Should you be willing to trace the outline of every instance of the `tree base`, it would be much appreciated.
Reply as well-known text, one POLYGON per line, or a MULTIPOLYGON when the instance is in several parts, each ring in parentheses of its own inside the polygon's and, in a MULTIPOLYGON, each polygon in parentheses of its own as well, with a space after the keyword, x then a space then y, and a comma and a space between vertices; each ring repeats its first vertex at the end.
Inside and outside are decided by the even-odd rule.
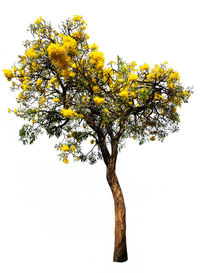
POLYGON ((125 252, 120 254, 122 255, 115 255, 114 253, 114 256, 113 261, 116 262, 126 262, 128 260, 127 251, 123 251, 125 252))

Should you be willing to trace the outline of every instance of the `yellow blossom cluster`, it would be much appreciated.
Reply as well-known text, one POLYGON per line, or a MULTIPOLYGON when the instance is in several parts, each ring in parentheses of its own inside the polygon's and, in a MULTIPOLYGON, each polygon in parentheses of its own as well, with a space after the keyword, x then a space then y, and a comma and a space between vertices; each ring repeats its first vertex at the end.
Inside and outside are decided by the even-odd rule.
POLYGON ((60 102, 60 99, 58 98, 53 98, 53 102, 56 103, 60 102))
POLYGON ((76 146, 74 145, 69 146, 65 144, 66 145, 61 145, 61 146, 60 150, 64 152, 74 152, 76 150, 76 146))
POLYGON ((4 75, 7 79, 9 81, 13 78, 13 74, 11 70, 9 69, 4 69, 4 71, 3 69, 4 75))
POLYGON ((61 145, 61 150, 65 152, 70 150, 69 146, 67 145, 63 145, 62 147, 61 145))
POLYGON ((97 51, 98 49, 98 45, 94 43, 90 46, 90 49, 93 51, 97 51))
POLYGON ((78 115, 75 111, 69 108, 67 109, 63 108, 61 111, 61 113, 64 117, 71 118, 77 117, 78 115))
POLYGON ((79 15, 74 15, 72 19, 72 21, 82 21, 80 20, 84 17, 79 15))
POLYGON ((180 80, 180 78, 179 73, 175 71, 176 72, 170 73, 169 77, 169 81, 172 80, 176 80, 174 81, 179 80, 180 80))
POLYGON ((155 73, 149 73, 146 78, 148 82, 149 81, 153 81, 151 80, 155 79, 155 73))
POLYGON ((103 102, 104 104, 104 98, 96 97, 95 96, 94 101, 97 106, 102 104, 103 102))
POLYGON ((149 70, 149 65, 146 63, 145 63, 141 66, 140 67, 140 68, 142 71, 147 70, 149 70))
POLYGON ((188 100, 191 95, 186 91, 184 91, 183 90, 182 95, 188 100))
POLYGON ((67 164, 69 163, 69 160, 65 157, 64 156, 63 161, 66 165, 67 164))
POLYGON ((73 144, 70 148, 71 151, 74 152, 76 148, 75 144, 74 146, 73 144))
POLYGON ((56 82, 57 80, 57 78, 53 78, 49 80, 49 84, 52 84, 56 82))
POLYGON ((66 51, 64 47, 64 46, 61 45, 57 43, 55 44, 51 43, 47 50, 50 58, 53 64, 58 67, 62 69, 65 69, 70 63, 71 59, 70 57, 66 55, 66 51))
POLYGON ((40 100, 40 104, 44 104, 46 100, 44 96, 42 96, 40 100))
POLYGON ((128 91, 124 90, 125 91, 121 91, 119 94, 119 96, 124 98, 128 99, 128 91))
POLYGON ((40 87, 43 81, 43 79, 39 78, 41 79, 38 79, 36 83, 37 87, 40 87))
MULTIPOLYGON (((179 73, 170 68, 166 68, 166 63, 159 65, 155 65, 151 70, 147 63, 140 66, 140 70, 135 68, 136 63, 127 65, 128 71, 125 78, 122 73, 114 73, 114 82, 107 81, 109 85, 112 92, 115 92, 115 90, 120 90, 117 92, 119 97, 126 99, 127 103, 131 106, 133 105, 138 106, 142 106, 149 97, 150 95, 148 85, 145 84, 156 80, 162 81, 165 86, 170 89, 174 89, 174 92, 178 92, 176 91, 180 78, 179 73), (136 74, 135 71, 139 71, 136 74)), ((169 100, 168 95, 163 93, 154 93, 153 101, 160 102, 166 104, 169 100)), ((188 99, 188 94, 182 92, 176 95, 176 99, 170 99, 170 101, 179 106, 181 103, 181 98, 188 99)), ((108 75, 113 77, 113 73, 108 75)))
MULTIPOLYGON (((20 86, 21 89, 25 91, 29 89, 30 88, 29 81, 29 77, 23 77, 23 75, 21 79, 20 77, 20 80, 22 83, 20 86)), ((12 84, 12 86, 14 82, 14 86, 15 84, 15 83, 14 81, 12 84)))
POLYGON ((93 90, 94 93, 98 93, 99 91, 99 87, 97 86, 93 86, 92 90, 93 90))
POLYGON ((67 53, 75 54, 76 52, 77 43, 75 39, 74 39, 69 36, 64 35, 63 38, 63 46, 65 49, 67 53))
POLYGON ((102 52, 94 51, 93 53, 92 51, 89 55, 89 61, 92 65, 93 63, 97 69, 101 70, 103 68, 105 59, 103 56, 103 53, 102 52))
POLYGON ((154 96, 154 100, 164 100, 164 98, 161 94, 155 93, 154 96))
POLYGON ((25 56, 26 56, 31 59, 37 58, 37 54, 33 46, 30 46, 32 47, 25 52, 25 56))
POLYGON ((21 100, 26 98, 26 97, 23 92, 20 92, 18 95, 18 100, 21 100))
POLYGON ((128 80, 128 82, 137 81, 138 79, 138 75, 134 74, 130 74, 128 80))
POLYGON ((38 19, 36 19, 34 23, 37 25, 37 24, 41 24, 42 19, 41 15, 38 19))

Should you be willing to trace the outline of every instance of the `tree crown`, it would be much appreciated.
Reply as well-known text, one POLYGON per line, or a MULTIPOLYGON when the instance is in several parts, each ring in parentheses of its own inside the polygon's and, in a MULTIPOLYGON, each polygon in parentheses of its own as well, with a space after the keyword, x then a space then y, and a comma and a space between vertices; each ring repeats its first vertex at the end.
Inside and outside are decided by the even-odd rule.
POLYGON ((56 147, 60 152, 60 158, 67 164, 70 154, 75 160, 88 161, 92 164, 103 157, 105 162, 106 154, 110 155, 106 145, 117 143, 115 147, 118 151, 123 145, 123 140, 127 138, 138 139, 140 144, 157 139, 163 141, 168 134, 178 130, 179 116, 176 107, 181 107, 182 103, 187 103, 192 92, 191 88, 184 89, 180 82, 179 73, 168 67, 166 62, 150 68, 148 64, 137 66, 136 62, 127 63, 118 56, 116 61, 111 61, 105 65, 105 59, 103 53, 99 51, 97 45, 88 43, 89 37, 85 31, 87 25, 81 16, 76 15, 62 23, 58 30, 53 29, 52 25, 40 17, 28 28, 34 38, 24 42, 25 54, 19 56, 18 64, 9 69, 3 70, 5 77, 12 83, 10 88, 14 91, 20 90, 17 99, 19 107, 13 110, 7 109, 28 122, 20 129, 20 139, 24 144, 33 143, 40 133, 44 131, 50 136, 62 137, 61 142, 56 147), (83 142, 88 139, 90 140, 91 149, 87 152, 83 152, 83 142))

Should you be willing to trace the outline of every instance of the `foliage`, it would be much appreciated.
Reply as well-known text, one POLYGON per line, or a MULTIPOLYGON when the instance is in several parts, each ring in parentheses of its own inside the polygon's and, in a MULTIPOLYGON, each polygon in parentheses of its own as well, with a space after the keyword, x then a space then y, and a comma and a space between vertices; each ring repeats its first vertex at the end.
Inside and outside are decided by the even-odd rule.
POLYGON ((19 107, 12 111, 19 117, 24 118, 27 122, 20 131, 20 139, 24 144, 33 143, 40 133, 44 131, 50 136, 55 136, 63 140, 56 147, 60 152, 60 158, 68 164, 70 155, 76 160, 88 161, 92 164, 102 157, 102 142, 109 146, 114 138, 117 143, 118 152, 123 146, 123 141, 127 138, 138 139, 140 145, 147 141, 157 139, 162 141, 171 132, 178 131, 179 115, 176 107, 181 107, 182 103, 187 103, 192 92, 190 88, 184 89, 180 82, 180 75, 165 63, 150 68, 148 64, 137 66, 136 62, 126 63, 119 57, 105 65, 105 59, 102 52, 98 51, 98 46, 94 44, 90 45, 88 41, 89 37, 85 31, 87 25, 81 16, 76 15, 71 19, 66 20, 56 31, 50 24, 40 17, 28 28, 33 36, 33 40, 24 42, 25 51, 24 55, 19 56, 18 64, 10 69, 5 69, 4 74, 11 83, 13 92, 20 90, 17 99, 19 107), (87 153, 83 152, 83 144, 89 139, 91 148, 87 153))

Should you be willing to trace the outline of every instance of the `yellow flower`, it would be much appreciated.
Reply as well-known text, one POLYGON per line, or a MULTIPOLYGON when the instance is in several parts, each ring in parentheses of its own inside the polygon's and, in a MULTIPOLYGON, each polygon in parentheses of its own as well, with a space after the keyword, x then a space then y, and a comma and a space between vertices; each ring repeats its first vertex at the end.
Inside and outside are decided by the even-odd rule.
POLYGON ((20 67, 19 72, 20 76, 24 77, 23 76, 25 75, 25 71, 21 68, 23 67, 20 67))
POLYGON ((61 111, 61 114, 65 117, 72 118, 78 115, 77 114, 74 110, 73 110, 69 108, 67 109, 63 108, 61 111))
POLYGON ((8 108, 8 112, 9 114, 11 110, 12 109, 8 108))
POLYGON ((127 99, 128 97, 128 92, 126 91, 121 91, 119 94, 119 96, 127 99))
POLYGON ((169 76, 169 80, 180 80, 180 77, 178 72, 173 72, 175 73, 171 73, 169 76))
POLYGON ((78 31, 75 32, 71 35, 76 38, 81 38, 81 37, 83 33, 78 31))
POLYGON ((53 102, 57 103, 61 101, 60 100, 59 98, 53 98, 53 102))
POLYGON ((73 144, 70 149, 71 149, 71 150, 73 153, 76 148, 75 144, 74 146, 73 144))
POLYGON ((37 64, 34 62, 32 62, 31 67, 30 66, 29 70, 32 69, 36 71, 37 69, 37 64))
POLYGON ((161 94, 155 93, 154 95, 154 99, 157 100, 157 99, 160 100, 164 100, 164 98, 161 94))
POLYGON ((57 81, 57 78, 53 78, 49 80, 49 84, 52 84, 57 81))
POLYGON ((99 87, 98 86, 94 86, 92 89, 94 93, 97 93, 99 91, 99 87))
POLYGON ((16 73, 17 71, 17 69, 15 65, 13 68, 13 72, 16 73))
POLYGON ((65 79, 66 81, 69 77, 70 71, 68 70, 70 69, 66 69, 62 71, 62 75, 65 79))
POLYGON ((91 50, 98 50, 98 45, 94 43, 94 45, 93 43, 90 47, 91 50))
POLYGON ((18 98, 19 100, 23 98, 23 92, 21 92, 18 94, 18 98))
POLYGON ((82 96, 81 99, 83 101, 85 101, 86 97, 87 96, 82 96))
POLYGON ((139 80, 138 79, 138 76, 135 74, 130 74, 129 79, 128 77, 128 82, 135 81, 139 80))
POLYGON ((100 105, 104 102, 104 98, 96 97, 95 96, 94 101, 96 105, 100 105))
POLYGON ((187 91, 183 91, 182 93, 186 99, 189 99, 190 95, 191 96, 187 91))
POLYGON ((44 104, 46 99, 45 98, 43 95, 40 100, 40 104, 44 104))
POLYGON ((77 67, 75 63, 74 62, 71 66, 72 68, 76 69, 77 67))
POLYGON ((142 71, 147 70, 149 70, 149 65, 146 63, 145 63, 141 66, 140 67, 140 68, 142 71))
POLYGON ((91 142, 89 143, 94 144, 94 140, 93 139, 89 141, 91 142))
POLYGON ((69 146, 67 145, 63 145, 61 148, 61 150, 65 152, 68 151, 69 151, 69 146))
POLYGON ((76 73, 75 73, 71 71, 69 73, 70 78, 71 77, 75 77, 76 73))
POLYGON ((147 80, 151 81, 155 76, 155 74, 153 73, 151 73, 147 75, 147 80))
POLYGON ((35 52, 33 45, 32 47, 25 52, 25 56, 26 56, 31 59, 38 57, 37 56, 36 50, 35 52))
POLYGON ((136 98, 136 93, 135 92, 131 92, 130 95, 131 97, 136 98))
POLYGON ((52 43, 47 49, 47 51, 51 60, 52 60, 53 64, 63 69, 64 68, 70 64, 71 57, 70 59, 70 57, 66 55, 66 51, 64 47, 57 43, 56 44, 52 43))
POLYGON ((168 84, 168 88, 173 89, 174 87, 173 83, 169 83, 171 84, 168 84))
POLYGON ((40 24, 42 19, 41 15, 39 18, 35 20, 34 24, 40 24))
POLYGON ((104 59, 103 54, 102 52, 94 51, 95 52, 91 52, 89 55, 89 61, 90 63, 95 65, 97 69, 102 69, 104 65, 105 57, 104 59))
POLYGON ((61 58, 65 55, 65 51, 64 47, 57 43, 57 44, 52 43, 47 49, 49 55, 51 59, 56 60, 60 59, 61 58))
POLYGON ((70 163, 69 162, 67 158, 63 158, 63 162, 66 164, 70 163))
POLYGON ((41 86, 41 85, 43 81, 43 79, 38 79, 36 84, 38 87, 41 86))
POLYGON ((81 21, 81 20, 83 16, 78 15, 74 15, 72 19, 72 21, 81 21))
POLYGON ((13 74, 11 70, 9 69, 4 69, 4 71, 3 69, 4 75, 7 79, 9 81, 13 78, 13 74))
POLYGON ((68 53, 76 53, 76 50, 77 44, 76 40, 69 36, 64 35, 63 38, 63 46, 67 52, 68 53))

